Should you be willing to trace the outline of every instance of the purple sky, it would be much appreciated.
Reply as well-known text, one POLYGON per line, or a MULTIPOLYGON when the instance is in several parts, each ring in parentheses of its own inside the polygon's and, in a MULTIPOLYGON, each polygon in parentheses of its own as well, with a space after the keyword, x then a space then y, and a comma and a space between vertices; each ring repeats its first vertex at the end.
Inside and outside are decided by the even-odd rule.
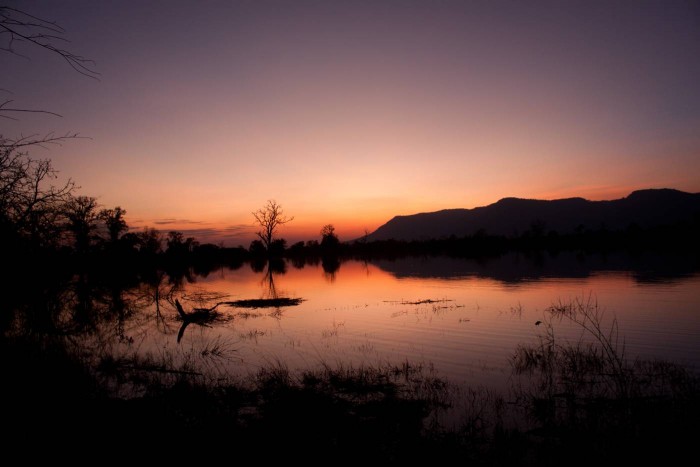
POLYGON ((548 199, 577 196, 593 199, 619 199, 635 189, 669 187, 696 193, 700 188, 700 3, 671 1, 433 2, 381 1, 192 2, 10 1, 9 5, 58 23, 67 30, 68 49, 95 60, 100 81, 80 76, 54 55, 16 45, 30 60, 0 52, 0 91, 18 107, 48 109, 64 116, 22 115, 19 121, 0 120, 0 135, 77 132, 92 139, 70 141, 59 147, 32 151, 33 157, 50 158, 63 175, 72 177, 81 187, 80 194, 95 196, 107 207, 122 205, 132 226, 196 232, 201 240, 247 245, 252 238, 252 211, 275 198, 295 220, 280 233, 290 241, 318 238, 321 226, 333 222, 341 239, 352 239, 400 214, 485 205, 507 196, 548 199))

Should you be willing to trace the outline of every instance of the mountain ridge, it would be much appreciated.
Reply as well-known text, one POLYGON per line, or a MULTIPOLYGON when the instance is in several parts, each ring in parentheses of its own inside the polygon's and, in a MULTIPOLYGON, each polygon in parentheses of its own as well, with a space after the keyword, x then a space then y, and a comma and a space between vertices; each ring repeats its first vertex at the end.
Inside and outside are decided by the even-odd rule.
POLYGON ((507 197, 485 206, 470 208, 453 208, 407 215, 395 216, 366 237, 368 241, 395 239, 406 241, 439 239, 453 236, 460 237, 482 234, 516 237, 528 231, 537 234, 546 234, 551 231, 564 234, 582 230, 598 230, 602 228, 612 230, 621 230, 634 226, 649 228, 691 220, 700 217, 700 193, 690 193, 668 188, 634 190, 627 196, 621 199, 593 201, 578 197, 547 200, 507 197))

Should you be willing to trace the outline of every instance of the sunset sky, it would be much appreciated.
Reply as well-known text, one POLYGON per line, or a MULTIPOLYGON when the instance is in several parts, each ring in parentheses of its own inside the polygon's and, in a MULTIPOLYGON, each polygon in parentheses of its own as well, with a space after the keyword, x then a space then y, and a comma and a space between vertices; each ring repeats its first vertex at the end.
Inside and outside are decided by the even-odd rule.
POLYGON ((248 246, 254 231, 252 211, 274 198, 295 220, 279 232, 290 242, 317 238, 323 224, 333 223, 342 241, 356 238, 398 215, 452 208, 484 206, 507 196, 548 199, 581 196, 593 200, 621 198, 636 189, 669 187, 700 193, 700 2, 691 1, 554 1, 550 2, 450 1, 67 1, 11 1, 7 4, 64 26, 69 50, 95 60, 99 81, 78 74, 57 56, 19 44, 14 47, 30 59, 0 52, 0 97, 17 107, 49 110, 63 115, 22 114, 18 121, 0 119, 0 134, 7 136, 77 132, 85 138, 30 152, 33 158, 50 158, 62 176, 74 178, 83 194, 97 197, 102 206, 125 208, 130 226, 182 231, 203 241, 248 246))

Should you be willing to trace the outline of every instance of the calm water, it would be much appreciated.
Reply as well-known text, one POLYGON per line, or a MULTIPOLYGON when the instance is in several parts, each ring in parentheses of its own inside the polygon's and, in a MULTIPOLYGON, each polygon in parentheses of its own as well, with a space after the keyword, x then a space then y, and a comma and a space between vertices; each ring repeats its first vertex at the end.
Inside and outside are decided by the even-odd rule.
MULTIPOLYGON (((246 375, 268 365, 281 362, 293 369, 313 368, 323 364, 421 364, 455 383, 504 388, 511 372, 508 361, 518 344, 534 342, 545 326, 535 326, 536 321, 545 319, 546 309, 556 303, 577 300, 594 303, 605 313, 605 327, 617 319, 628 357, 663 358, 700 369, 700 275, 691 272, 659 275, 636 269, 634 273, 614 265, 589 267, 565 258, 546 264, 510 257, 487 263, 440 258, 372 262, 345 262, 333 273, 325 272, 321 264, 296 268, 288 263, 284 273, 255 272, 247 265, 235 270, 222 269, 177 286, 167 279, 131 291, 126 301, 127 317, 116 325, 108 320, 81 345, 117 356, 143 355, 191 364, 195 369, 216 377, 227 375, 246 375), (298 306, 250 309, 220 305, 221 319, 206 326, 188 324, 178 342, 179 321, 172 301, 177 297, 186 309, 240 299, 267 298, 273 296, 304 299, 298 306)), ((559 336, 577 340, 580 331, 563 323, 554 323, 559 336)))

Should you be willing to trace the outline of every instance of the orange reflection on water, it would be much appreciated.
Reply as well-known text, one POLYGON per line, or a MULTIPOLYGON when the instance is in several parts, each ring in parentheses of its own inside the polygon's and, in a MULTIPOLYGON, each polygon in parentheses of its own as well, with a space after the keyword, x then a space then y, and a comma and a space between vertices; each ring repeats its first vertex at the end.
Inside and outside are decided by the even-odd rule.
MULTIPOLYGON (((271 274, 278 296, 305 299, 299 306, 274 309, 241 310, 220 308, 234 318, 224 326, 197 329, 185 336, 184 343, 191 345, 219 336, 237 341, 237 365, 253 369, 278 360, 294 368, 339 363, 356 365, 413 362, 435 367, 441 375, 458 382, 503 386, 509 375, 508 361, 518 344, 534 341, 541 330, 534 322, 544 319, 548 306, 579 300, 597 305, 608 320, 618 319, 628 353, 648 357, 660 357, 692 364, 700 363, 700 348, 695 338, 700 332, 700 279, 697 275, 666 282, 641 282, 630 272, 597 272, 576 277, 544 277, 509 279, 489 276, 487 267, 457 264, 465 269, 456 275, 452 271, 424 274, 433 266, 428 263, 380 262, 376 264, 348 261, 331 275, 319 265, 298 269, 288 264, 286 272, 271 274)), ((228 294, 231 300, 266 297, 268 284, 264 273, 256 273, 246 266, 237 270, 221 270, 189 286, 189 291, 206 290, 228 294)), ((581 331, 561 325, 565 335, 575 339, 581 331)))

